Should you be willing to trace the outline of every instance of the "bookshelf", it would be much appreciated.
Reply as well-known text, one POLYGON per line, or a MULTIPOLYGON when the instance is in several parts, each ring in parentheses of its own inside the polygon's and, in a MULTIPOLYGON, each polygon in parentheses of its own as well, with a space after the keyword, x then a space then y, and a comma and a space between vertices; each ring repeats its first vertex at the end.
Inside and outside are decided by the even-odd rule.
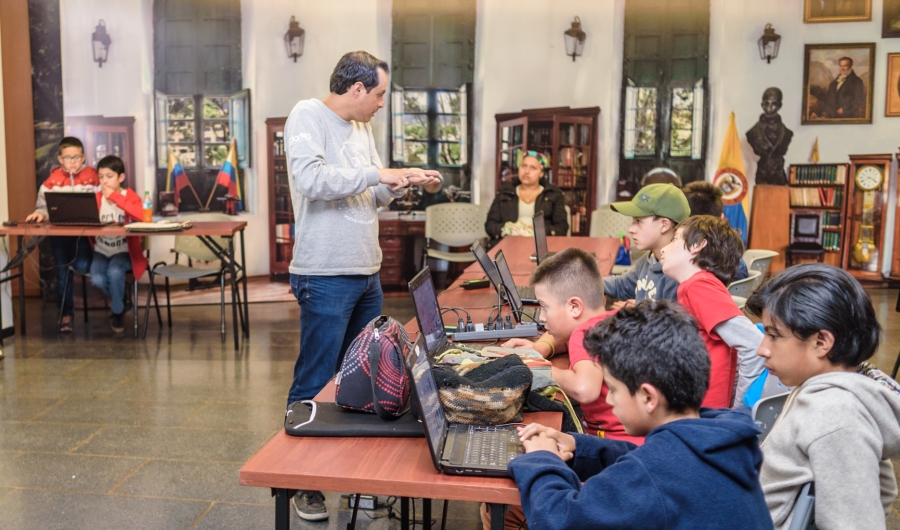
POLYGON ((269 202, 270 279, 274 281, 289 281, 289 266, 293 255, 294 237, 294 214, 291 200, 283 131, 286 117, 266 119, 268 164, 269 202))
POLYGON ((788 175, 790 204, 791 213, 811 211, 820 211, 822 222, 822 234, 819 242, 825 250, 824 263, 841 267, 845 250, 844 231, 847 197, 846 187, 848 179, 849 169, 848 164, 796 164, 790 166, 788 175))

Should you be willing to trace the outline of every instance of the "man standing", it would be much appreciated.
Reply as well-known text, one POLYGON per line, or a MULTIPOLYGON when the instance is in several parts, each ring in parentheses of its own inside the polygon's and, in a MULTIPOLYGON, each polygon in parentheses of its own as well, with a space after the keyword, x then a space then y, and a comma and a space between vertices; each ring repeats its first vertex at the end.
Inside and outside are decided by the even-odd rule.
POLYGON ((867 98, 866 89, 864 83, 855 73, 852 68, 853 60, 848 57, 841 57, 839 61, 839 76, 831 82, 825 97, 825 104, 826 113, 825 117, 833 119, 848 118, 864 118, 867 98))
MULTIPOLYGON (((330 77, 330 93, 323 100, 311 99, 298 102, 291 112, 285 126, 290 186, 295 216, 295 242, 290 270, 291 286, 300 306, 300 350, 287 403, 311 399, 321 390, 339 369, 343 354, 365 325, 381 314, 383 296, 379 276, 382 254, 378 241, 378 217, 376 208, 404 195, 409 185, 423 185, 432 193, 440 189, 440 175, 437 171, 417 169, 384 169, 377 153, 369 120, 383 107, 388 84, 389 65, 368 53, 360 51, 344 54, 330 77)), ((299 491, 291 501, 299 516, 306 520, 322 520, 328 517, 322 493, 317 491, 299 491)))

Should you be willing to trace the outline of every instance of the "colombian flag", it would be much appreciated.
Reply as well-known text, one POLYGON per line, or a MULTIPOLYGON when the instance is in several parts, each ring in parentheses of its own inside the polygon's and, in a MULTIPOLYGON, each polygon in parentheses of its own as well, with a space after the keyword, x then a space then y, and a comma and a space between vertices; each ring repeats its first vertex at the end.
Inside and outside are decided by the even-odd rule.
POLYGON ((232 138, 230 148, 227 157, 220 170, 217 177, 216 183, 228 187, 228 194, 238 198, 237 211, 243 211, 242 198, 238 181, 238 164, 236 150, 236 139, 232 138))
POLYGON ((166 191, 170 192, 174 186, 175 190, 175 203, 177 207, 180 200, 180 193, 183 188, 191 186, 187 176, 171 148, 168 148, 168 162, 166 184, 166 191))
MULTIPOLYGON (((724 198, 724 214, 731 227, 739 231, 743 242, 746 247, 749 215, 749 191, 741 151, 740 141, 736 126, 735 116, 733 111, 730 116, 730 120, 721 151, 716 180, 718 180, 720 174, 731 174, 732 182, 739 181, 743 190, 729 200, 727 194, 724 198)), ((721 188, 719 182, 714 183, 721 188)))

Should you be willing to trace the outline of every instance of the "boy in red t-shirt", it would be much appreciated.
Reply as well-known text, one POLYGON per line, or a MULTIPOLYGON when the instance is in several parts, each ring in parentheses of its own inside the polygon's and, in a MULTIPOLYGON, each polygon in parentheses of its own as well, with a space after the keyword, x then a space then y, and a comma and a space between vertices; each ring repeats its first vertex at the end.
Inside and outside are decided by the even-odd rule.
POLYGON ((680 283, 677 292, 678 302, 697 320, 700 332, 710 356, 711 366, 709 388, 702 404, 703 407, 726 408, 741 403, 745 392, 753 381, 764 369, 764 362, 756 353, 763 338, 762 334, 736 305, 726 287, 736 273, 743 249, 740 237, 724 220, 707 215, 691 217, 679 224, 672 242, 662 249, 661 263, 664 273, 680 283))
POLYGON ((536 268, 530 279, 541 309, 541 318, 548 332, 535 342, 514 338, 503 345, 507 347, 533 348, 547 358, 568 351, 569 369, 552 367, 551 376, 568 397, 580 403, 583 413, 581 421, 586 433, 631 442, 641 446, 644 438, 629 436, 606 402, 607 387, 603 382, 603 368, 592 360, 583 343, 586 332, 615 311, 606 311, 602 277, 595 258, 580 249, 570 248, 555 255, 536 268))

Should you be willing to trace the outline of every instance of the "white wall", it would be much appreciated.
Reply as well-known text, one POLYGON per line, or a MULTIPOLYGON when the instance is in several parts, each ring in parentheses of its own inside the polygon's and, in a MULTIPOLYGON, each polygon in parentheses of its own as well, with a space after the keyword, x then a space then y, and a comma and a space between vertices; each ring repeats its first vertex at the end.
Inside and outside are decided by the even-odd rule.
MULTIPOLYGON (((887 67, 886 54, 900 52, 900 39, 881 39, 882 9, 883 0, 873 0, 871 22, 803 24, 803 1, 765 0, 711 0, 710 63, 711 119, 707 171, 709 178, 714 175, 730 114, 734 110, 741 140, 748 180, 754 182, 757 158, 746 141, 745 134, 758 120, 761 113, 760 102, 765 89, 772 86, 780 88, 784 95, 783 107, 780 112, 784 123, 794 134, 786 159, 787 164, 808 163, 814 141, 818 138, 821 163, 848 163, 850 154, 896 153, 900 140, 900 118, 884 117, 887 67), (875 42, 875 72, 873 118, 872 125, 801 125, 804 48, 805 44, 864 43, 875 42), (769 64, 759 58, 757 42, 767 22, 771 23, 782 39, 779 56, 769 64)), ((893 231, 894 192, 889 210, 888 231, 893 231)), ((891 242, 890 238, 882 254, 889 260, 891 242)))
POLYGON ((599 161, 598 204, 608 202, 613 195, 617 171, 619 97, 621 85, 624 0, 477 0, 474 141, 473 167, 476 202, 488 204, 494 195, 496 126, 494 114, 519 111, 528 108, 567 106, 574 108, 600 106, 598 149, 599 161), (586 38, 583 56, 574 61, 565 55, 564 33, 576 15, 580 18, 586 38))

